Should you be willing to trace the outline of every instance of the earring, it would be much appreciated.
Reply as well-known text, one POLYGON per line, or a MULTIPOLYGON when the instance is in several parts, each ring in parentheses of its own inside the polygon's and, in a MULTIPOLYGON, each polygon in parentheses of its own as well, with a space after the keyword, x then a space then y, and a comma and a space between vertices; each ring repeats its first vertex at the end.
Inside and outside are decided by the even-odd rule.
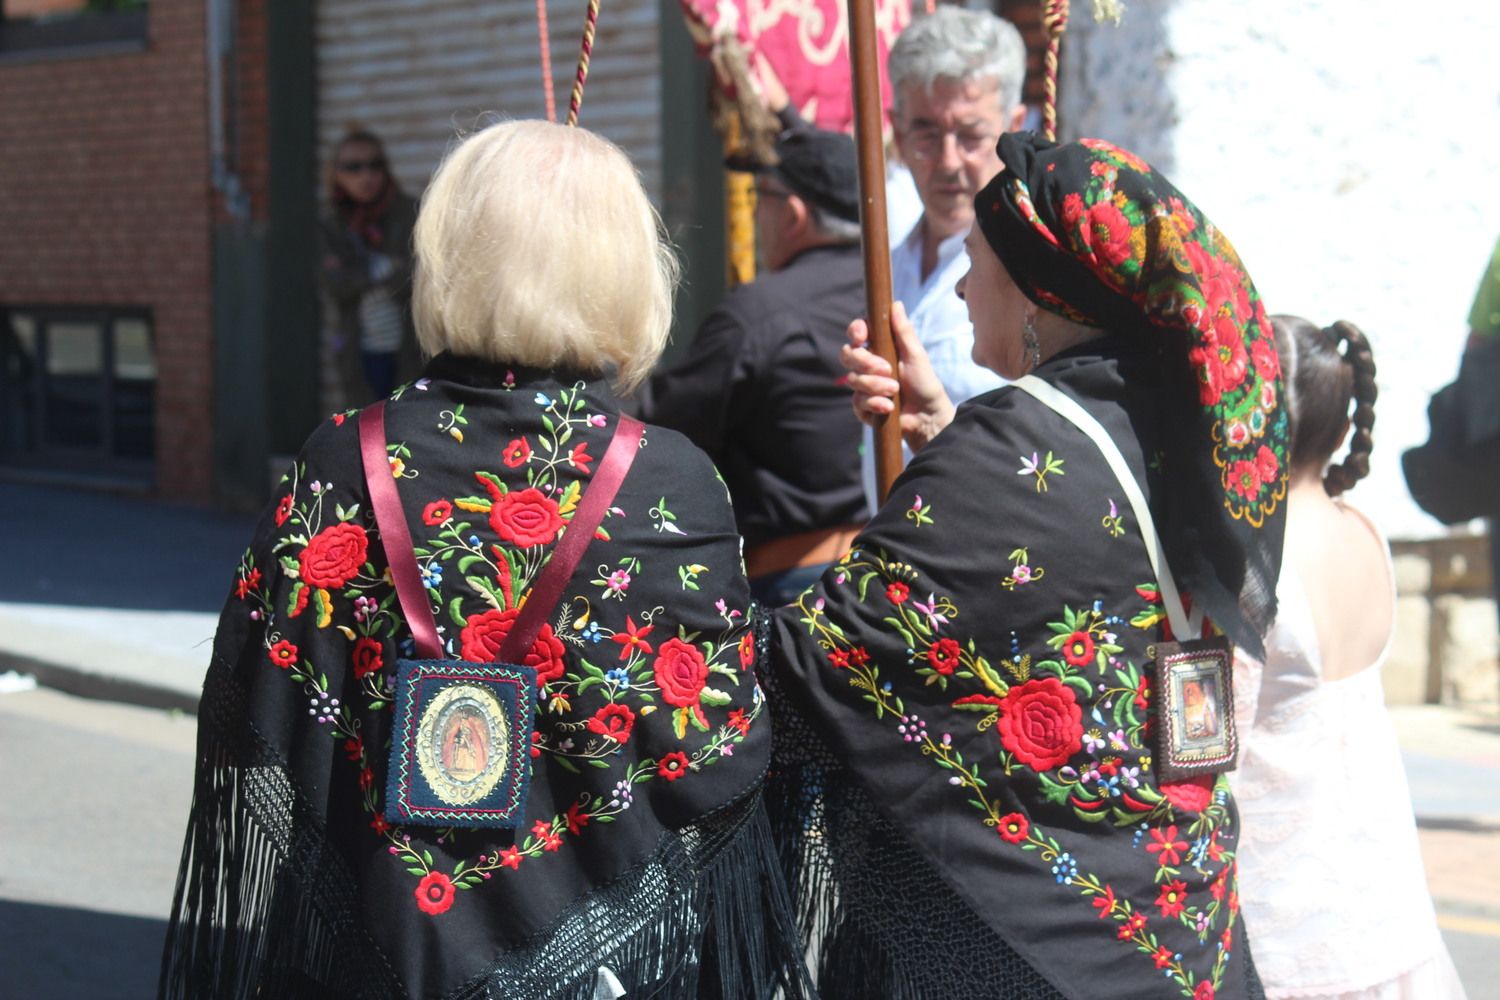
POLYGON ((1039 340, 1035 325, 1035 315, 1027 315, 1024 320, 1023 331, 1023 345, 1025 350, 1028 372, 1036 368, 1041 362, 1041 354, 1039 340))

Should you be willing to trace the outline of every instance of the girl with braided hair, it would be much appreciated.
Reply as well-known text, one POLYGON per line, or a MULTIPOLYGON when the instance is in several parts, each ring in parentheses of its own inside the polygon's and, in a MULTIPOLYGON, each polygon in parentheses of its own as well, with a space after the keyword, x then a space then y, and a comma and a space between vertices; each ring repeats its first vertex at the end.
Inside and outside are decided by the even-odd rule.
POLYGON ((1255 959, 1269 997, 1451 998, 1465 995, 1440 938, 1425 881, 1412 809, 1395 733, 1385 708, 1380 673, 1394 632, 1395 588, 1387 542, 1373 522, 1342 498, 1369 470, 1376 392, 1374 360, 1365 335, 1343 320, 1323 329, 1297 316, 1271 317, 1288 394, 1292 425, 1284 559, 1277 587, 1278 612, 1265 642, 1264 663, 1242 656, 1236 666, 1235 693, 1243 755, 1232 780, 1243 823, 1239 844, 1242 906, 1254 933, 1255 959), (1368 887, 1377 872, 1381 905, 1370 905, 1368 887), (1369 776, 1380 775, 1376 793, 1352 797, 1352 789, 1371 787, 1369 776), (1350 446, 1342 461, 1333 464, 1347 437, 1350 446))

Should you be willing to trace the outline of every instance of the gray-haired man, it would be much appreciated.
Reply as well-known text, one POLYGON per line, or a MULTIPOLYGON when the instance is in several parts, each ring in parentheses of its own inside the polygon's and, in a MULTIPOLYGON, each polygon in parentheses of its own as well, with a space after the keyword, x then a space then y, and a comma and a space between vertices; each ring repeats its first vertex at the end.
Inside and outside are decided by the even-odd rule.
MULTIPOLYGON (((1001 133, 1019 128, 1026 114, 1020 99, 1025 70, 1025 48, 1015 26, 990 13, 940 4, 932 14, 917 18, 904 30, 889 54, 888 67, 894 98, 892 118, 897 149, 910 170, 924 209, 921 219, 892 250, 893 294, 903 304, 950 399, 957 403, 1004 384, 1000 377, 972 362, 973 331, 964 305, 953 288, 968 268, 962 240, 973 222, 973 197, 1001 168, 995 146, 1001 133)), ((872 436, 865 430, 864 483, 872 509, 876 506, 872 436)))

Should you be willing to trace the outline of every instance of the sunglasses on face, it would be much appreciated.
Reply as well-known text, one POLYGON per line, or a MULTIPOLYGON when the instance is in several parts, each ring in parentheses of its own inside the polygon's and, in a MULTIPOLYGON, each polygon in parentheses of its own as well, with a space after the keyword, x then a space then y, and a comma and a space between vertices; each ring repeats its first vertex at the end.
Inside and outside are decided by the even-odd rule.
POLYGON ((387 163, 382 159, 376 158, 367 160, 355 161, 347 161, 338 163, 336 169, 341 173, 354 174, 367 172, 374 173, 384 172, 387 163))

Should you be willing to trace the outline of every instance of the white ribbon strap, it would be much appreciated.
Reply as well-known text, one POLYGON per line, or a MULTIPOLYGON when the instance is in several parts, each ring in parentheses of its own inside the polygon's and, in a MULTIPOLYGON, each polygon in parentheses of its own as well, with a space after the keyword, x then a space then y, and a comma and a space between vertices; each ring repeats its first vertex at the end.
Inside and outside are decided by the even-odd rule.
POLYGON ((1050 384, 1032 375, 1026 375, 1011 385, 1026 392, 1070 422, 1094 442, 1115 475, 1134 513, 1147 549, 1147 554, 1158 581, 1162 599, 1175 639, 1181 643, 1201 635, 1203 614, 1196 607, 1191 618, 1185 611, 1142 490, 1118 447, 1104 427, 1076 401, 1050 384))

